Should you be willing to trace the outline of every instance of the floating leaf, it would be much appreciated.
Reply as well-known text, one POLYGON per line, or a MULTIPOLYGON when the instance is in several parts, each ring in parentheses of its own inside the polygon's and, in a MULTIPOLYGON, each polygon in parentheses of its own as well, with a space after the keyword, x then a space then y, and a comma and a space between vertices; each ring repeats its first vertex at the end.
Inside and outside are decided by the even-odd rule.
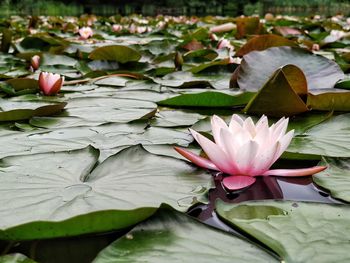
POLYGON ((183 94, 164 100, 158 102, 158 105, 166 106, 181 107, 224 107, 228 108, 229 107, 240 106, 246 104, 254 95, 254 93, 247 92, 234 95, 224 94, 226 93, 214 92, 209 91, 207 92, 188 94, 183 94))
POLYGON ((344 114, 337 116, 333 117, 313 127, 301 134, 294 137, 292 141, 287 150, 291 152, 297 153, 312 154, 335 157, 350 157, 350 142, 349 138, 350 134, 350 114, 344 114))
POLYGON ((313 181, 318 185, 325 189, 329 190, 332 196, 332 197, 336 198, 341 199, 347 202, 350 202, 350 158, 331 158, 327 157, 322 159, 321 165, 326 165, 327 169, 320 173, 313 175, 313 181))
POLYGON ((111 46, 106 46, 100 47, 94 50, 90 53, 89 58, 93 60, 101 60, 114 61, 122 63, 130 62, 139 61, 141 57, 141 54, 135 50, 129 47, 125 46, 118 45, 115 45, 111 46))
POLYGON ((240 88, 249 91, 256 91, 260 89, 277 69, 288 64, 292 64, 298 67, 302 70, 306 77, 309 90, 320 89, 326 89, 333 88, 337 81, 344 78, 344 74, 338 65, 334 62, 325 58, 325 57, 313 54, 303 49, 290 47, 273 47, 262 51, 253 51, 244 56, 241 64, 238 69, 238 77, 237 81, 240 88))
POLYGON ((309 93, 307 97, 307 104, 310 109, 326 111, 350 111, 350 92, 345 91, 341 92, 335 92, 331 90, 328 91, 330 92, 323 92, 319 94, 313 94, 313 92, 309 93))
POLYGON ((90 147, 81 150, 10 157, 1 160, 1 179, 0 190, 3 194, 0 198, 2 204, 0 230, 0 239, 13 239, 17 240, 71 236, 87 233, 107 231, 129 227, 143 220, 153 214, 162 203, 166 203, 183 212, 191 205, 206 200, 206 193, 210 186, 211 175, 199 170, 183 161, 169 157, 153 155, 144 150, 141 146, 135 146, 126 149, 110 157, 95 168, 99 153, 97 149, 90 147), (184 203, 179 201, 186 198, 188 202, 184 203), (48 160, 43 167, 43 160, 48 160), (196 191, 200 187, 200 192, 196 191))
POLYGON ((254 96, 243 110, 249 114, 253 114, 260 115, 265 114, 268 116, 279 117, 295 115, 309 110, 298 94, 302 95, 306 94, 307 90, 306 80, 302 71, 297 67, 293 65, 286 65, 276 71, 273 75, 257 94, 254 96))
POLYGON ((284 201, 271 201, 249 202, 241 203, 237 205, 233 204, 227 204, 221 201, 216 203, 216 209, 219 214, 224 220, 258 240, 278 254, 284 262, 331 262, 335 260, 339 262, 345 262, 350 261, 348 235, 350 234, 348 226, 350 222, 350 208, 346 205, 334 205, 318 203, 311 203, 284 201))
POLYGON ((56 102, 34 101, 12 101, 8 99, 6 100, 0 98, 1 109, 0 114, 0 121, 12 121, 23 120, 28 119, 34 116, 48 116, 56 114, 63 110, 67 103, 65 102, 56 102))
POLYGON ((240 39, 248 35, 252 35, 259 34, 263 32, 263 27, 260 21, 259 17, 240 17, 236 19, 237 30, 236 37, 238 39, 240 39))
POLYGON ((277 262, 277 260, 261 249, 231 234, 226 233, 204 225, 185 215, 177 212, 163 209, 159 211, 150 219, 136 227, 122 238, 117 240, 99 253, 97 257, 93 262, 98 263, 123 262, 186 262, 199 261, 204 263, 215 262, 277 262))
POLYGON ((340 81, 336 83, 335 88, 340 89, 345 89, 350 90, 350 79, 348 78, 345 79, 340 81))
POLYGON ((236 52, 235 56, 243 56, 252 51, 261 51, 272 47, 285 46, 292 46, 296 47, 297 45, 295 42, 283 37, 276 35, 271 34, 267 35, 259 35, 252 38, 236 52))

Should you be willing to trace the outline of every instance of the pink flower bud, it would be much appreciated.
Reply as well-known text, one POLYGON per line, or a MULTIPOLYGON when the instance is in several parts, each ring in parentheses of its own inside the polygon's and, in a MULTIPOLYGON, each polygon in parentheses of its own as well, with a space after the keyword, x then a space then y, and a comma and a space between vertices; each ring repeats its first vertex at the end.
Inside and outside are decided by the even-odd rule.
POLYGON ((34 55, 31 59, 30 63, 31 65, 32 70, 34 71, 38 69, 40 65, 40 56, 38 55, 34 55))
POLYGON ((45 72, 41 72, 39 76, 39 87, 41 91, 44 95, 53 95, 57 94, 60 90, 62 86, 64 81, 64 77, 62 77, 58 74, 56 74, 45 72))

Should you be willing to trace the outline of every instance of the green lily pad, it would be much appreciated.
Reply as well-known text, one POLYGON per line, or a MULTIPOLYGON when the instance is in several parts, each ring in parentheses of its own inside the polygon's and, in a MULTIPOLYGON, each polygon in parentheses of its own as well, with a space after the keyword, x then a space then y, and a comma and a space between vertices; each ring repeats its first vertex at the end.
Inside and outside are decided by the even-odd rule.
POLYGON ((143 220, 153 214, 162 203, 166 203, 181 211, 185 211, 189 206, 201 201, 206 201, 206 193, 211 186, 211 175, 188 164, 178 159, 150 154, 140 146, 135 146, 126 149, 110 157, 95 167, 100 152, 92 147, 74 151, 27 155, 23 156, 8 157, 1 160, 1 174, 2 182, 0 186, 2 207, 1 212, 0 239, 14 239, 19 240, 68 236, 121 229, 131 226, 143 220), (49 160, 42 166, 43 160, 49 160))
POLYGON ((35 263, 37 262, 29 258, 24 255, 17 253, 15 254, 11 254, 0 256, 0 263, 35 263))
POLYGON ((72 117, 76 117, 96 122, 127 122, 140 119, 146 119, 153 116, 155 113, 157 108, 156 104, 148 101, 125 99, 121 99, 110 97, 87 97, 83 98, 74 98, 69 100, 68 104, 66 108, 66 114, 72 117))
POLYGON ((224 107, 229 108, 231 107, 244 105, 249 102, 249 101, 255 94, 250 92, 241 93, 237 93, 237 95, 230 95, 225 93, 208 91, 207 92, 195 93, 178 95, 174 97, 164 100, 158 102, 158 105, 166 106, 179 107, 224 107))
POLYGON ((190 126, 192 125, 200 119, 202 119, 206 117, 197 113, 181 111, 177 110, 163 110, 158 113, 154 116, 156 117, 151 120, 151 126, 162 127, 171 127, 190 126))
POLYGON ((343 114, 338 116, 332 117, 325 121, 305 131, 305 132, 294 137, 292 141, 287 150, 287 151, 297 153, 312 154, 335 157, 350 157, 350 140, 348 139, 350 135, 350 114, 343 114))
POLYGON ((279 201, 261 201, 259 202, 247 202, 236 205, 222 202, 217 202, 216 209, 220 217, 237 228, 258 240, 275 252, 281 257, 283 262, 346 262, 350 260, 350 256, 348 252, 350 245, 348 241, 350 217, 350 208, 346 205, 334 205, 318 203, 293 202, 287 201, 283 202, 279 201))
POLYGON ((285 46, 292 46, 296 47, 297 45, 295 42, 283 37, 276 35, 270 34, 268 35, 259 35, 252 38, 236 52, 235 56, 243 56, 247 54, 252 51, 261 51, 272 47, 285 46))
POLYGON ((135 228, 123 237, 117 240, 100 252, 93 262, 98 263, 125 262, 186 262, 199 261, 204 263, 215 262, 277 262, 277 260, 261 249, 235 236, 210 227, 206 226, 187 216, 174 211, 162 209, 149 219, 135 228))
POLYGON ((322 159, 321 165, 326 165, 327 169, 320 173, 313 175, 313 181, 318 185, 330 191, 332 197, 341 199, 345 201, 350 202, 350 158, 331 158, 327 157, 322 159))
POLYGON ((236 37, 238 39, 240 39, 249 35, 254 35, 263 33, 263 26, 260 22, 260 21, 259 17, 255 16, 249 17, 244 17, 244 16, 236 19, 237 28, 236 37))
POLYGON ((330 90, 328 91, 330 92, 323 92, 319 94, 313 94, 312 92, 308 94, 307 99, 307 103, 308 107, 315 110, 328 111, 350 111, 350 92, 348 91, 337 90, 337 92, 330 90))
POLYGON ((137 51, 129 47, 125 46, 118 45, 115 45, 111 46, 106 46, 100 47, 94 50, 90 53, 89 58, 93 60, 101 60, 114 61, 122 63, 130 62, 139 61, 141 57, 141 54, 137 51))
POLYGON ((298 67, 302 70, 306 77, 309 90, 320 89, 326 89, 333 88, 337 81, 344 78, 344 74, 340 68, 336 63, 321 56, 312 54, 309 51, 298 48, 290 47, 273 47, 262 51, 253 51, 244 56, 241 64, 238 70, 238 77, 237 81, 240 88, 249 91, 256 91, 260 89, 277 69, 288 64, 292 64, 298 67))
POLYGON ((0 121, 12 121, 23 120, 28 119, 34 116, 48 116, 56 114, 63 110, 67 103, 65 102, 56 102, 34 101, 19 101, 7 99, 0 99, 1 108, 0 115, 0 121))
POLYGON ((244 110, 245 113, 260 115, 264 114, 268 116, 279 117, 290 116, 305 112, 309 110, 303 100, 299 97, 298 93, 306 94, 307 89, 306 80, 302 71, 297 67, 293 65, 287 65, 277 70, 267 82, 249 102, 244 110))

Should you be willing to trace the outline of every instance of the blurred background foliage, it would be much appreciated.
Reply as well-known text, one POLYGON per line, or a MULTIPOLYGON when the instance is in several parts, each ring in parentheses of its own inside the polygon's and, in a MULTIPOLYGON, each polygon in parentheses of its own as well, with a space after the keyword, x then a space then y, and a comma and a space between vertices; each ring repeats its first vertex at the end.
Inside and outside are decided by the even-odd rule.
POLYGON ((90 13, 107 16, 119 14, 122 15, 129 15, 134 13, 153 16, 158 14, 167 15, 196 15, 200 16, 211 15, 222 15, 226 16, 249 15, 257 14, 262 15, 269 12, 274 14, 291 15, 299 15, 303 16, 316 14, 329 15, 329 16, 341 13, 348 16, 350 15, 350 0, 263 0, 257 1, 252 0, 248 1, 244 0, 213 0, 209 1, 195 0, 161 0, 157 1, 149 0, 105 0, 103 1, 93 0, 2 0, 0 2, 0 17, 6 17, 12 15, 53 15, 57 16, 66 15, 80 15, 84 13, 90 13))

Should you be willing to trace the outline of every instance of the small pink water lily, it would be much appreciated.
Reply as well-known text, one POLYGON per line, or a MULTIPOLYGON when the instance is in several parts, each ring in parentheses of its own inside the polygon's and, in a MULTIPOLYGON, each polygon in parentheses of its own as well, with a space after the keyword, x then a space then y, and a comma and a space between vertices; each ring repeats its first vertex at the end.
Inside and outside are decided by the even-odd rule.
POLYGON ((218 42, 217 49, 221 49, 226 48, 230 50, 230 51, 234 50, 234 46, 231 45, 230 41, 227 41, 229 40, 222 38, 224 39, 222 39, 218 42))
POLYGON ((34 71, 38 69, 40 65, 40 56, 38 55, 34 55, 31 59, 31 61, 30 62, 32 71, 34 71))
POLYGON ((269 127, 267 116, 262 116, 259 121, 255 124, 250 117, 244 120, 239 116, 234 114, 228 126, 220 117, 214 115, 211 120, 212 131, 215 143, 192 129, 190 131, 194 138, 200 145, 209 159, 197 155, 183 148, 175 147, 175 150, 183 156, 198 166, 213 170, 220 171, 228 175, 223 180, 223 185, 230 190, 238 190, 250 186, 256 181, 255 176, 305 176, 315 174, 327 168, 324 166, 317 166, 309 168, 297 169, 277 169, 269 170, 272 165, 288 147, 294 134, 294 130, 287 132, 288 120, 283 117, 277 123, 273 124, 269 127))
POLYGON ((41 72, 39 76, 39 87, 41 91, 42 91, 44 95, 54 95, 58 93, 62 86, 64 81, 64 77, 62 77, 58 74, 56 74, 45 72, 41 72))
POLYGON ((115 32, 121 32, 123 30, 123 26, 119 24, 113 24, 112 26, 112 30, 115 32))
POLYGON ((79 32, 80 38, 81 40, 85 40, 93 36, 93 29, 92 31, 91 27, 83 27, 81 28, 80 28, 78 32, 79 32))

